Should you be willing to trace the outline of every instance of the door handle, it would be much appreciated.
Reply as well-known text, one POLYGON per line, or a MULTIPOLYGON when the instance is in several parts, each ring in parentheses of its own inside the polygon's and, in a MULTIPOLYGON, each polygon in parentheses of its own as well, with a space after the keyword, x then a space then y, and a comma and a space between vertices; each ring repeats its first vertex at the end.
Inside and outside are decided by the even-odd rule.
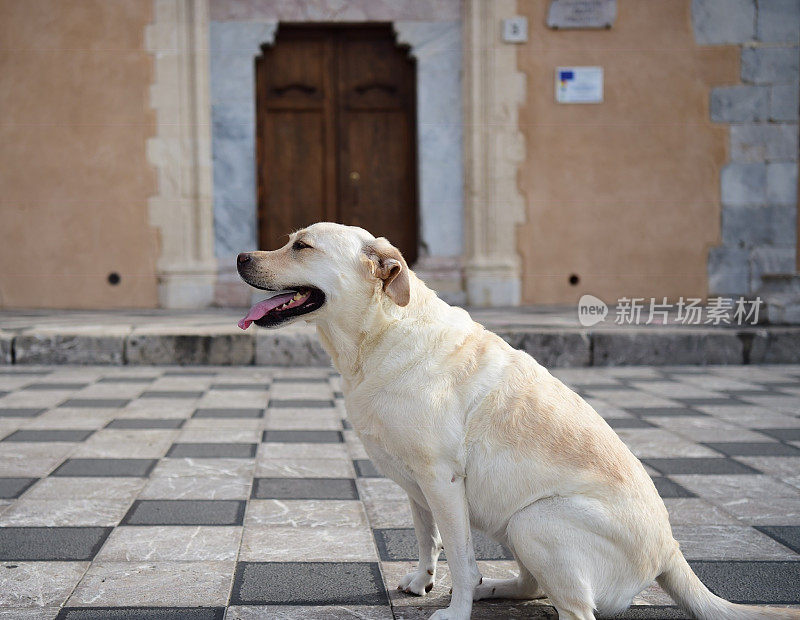
POLYGON ((352 184, 356 184, 359 183, 361 177, 360 176, 359 172, 355 171, 351 171, 349 174, 349 178, 352 184))

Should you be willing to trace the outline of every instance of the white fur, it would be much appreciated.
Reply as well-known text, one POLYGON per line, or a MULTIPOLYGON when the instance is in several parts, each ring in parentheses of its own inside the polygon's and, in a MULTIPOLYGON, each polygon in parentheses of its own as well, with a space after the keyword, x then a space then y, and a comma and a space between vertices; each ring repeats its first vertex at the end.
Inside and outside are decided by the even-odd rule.
POLYGON ((530 598, 547 594, 563 619, 592 619, 596 610, 609 615, 624 610, 635 596, 657 578, 678 603, 701 619, 800 617, 795 611, 750 608, 729 603, 709 593, 687 565, 671 532, 667 511, 645 469, 592 408, 533 359, 471 320, 466 311, 446 304, 409 272, 410 302, 403 308, 390 299, 363 249, 376 239, 363 229, 321 222, 293 235, 286 247, 274 252, 253 252, 254 269, 243 277, 252 284, 274 289, 306 284, 322 289, 328 299, 323 307, 301 318, 315 322, 319 337, 341 374, 347 413, 373 462, 409 494, 419 546, 420 567, 400 581, 400 588, 420 596, 434 583, 436 562, 443 542, 454 584, 450 606, 433 614, 432 618, 469 619, 473 600, 495 597, 530 598), (520 564, 520 577, 512 580, 482 580, 473 553, 470 526, 478 528, 511 549, 520 564), (301 236, 311 249, 291 250, 292 242, 301 236))

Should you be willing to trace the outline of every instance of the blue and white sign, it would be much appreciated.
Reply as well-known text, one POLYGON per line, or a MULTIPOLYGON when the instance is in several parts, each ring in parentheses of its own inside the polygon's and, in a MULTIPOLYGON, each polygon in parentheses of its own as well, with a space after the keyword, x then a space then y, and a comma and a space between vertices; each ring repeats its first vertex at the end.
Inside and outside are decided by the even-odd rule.
POLYGON ((556 67, 555 82, 556 102, 561 103, 603 103, 603 67, 556 67))

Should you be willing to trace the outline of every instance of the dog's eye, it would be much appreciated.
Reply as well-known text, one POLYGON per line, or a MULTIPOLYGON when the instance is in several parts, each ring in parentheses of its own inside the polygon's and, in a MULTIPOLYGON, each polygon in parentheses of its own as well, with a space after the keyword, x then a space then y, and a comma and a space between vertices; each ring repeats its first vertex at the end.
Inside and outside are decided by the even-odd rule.
POLYGON ((303 242, 298 240, 293 243, 292 249, 296 250, 300 250, 309 248, 313 247, 303 242))

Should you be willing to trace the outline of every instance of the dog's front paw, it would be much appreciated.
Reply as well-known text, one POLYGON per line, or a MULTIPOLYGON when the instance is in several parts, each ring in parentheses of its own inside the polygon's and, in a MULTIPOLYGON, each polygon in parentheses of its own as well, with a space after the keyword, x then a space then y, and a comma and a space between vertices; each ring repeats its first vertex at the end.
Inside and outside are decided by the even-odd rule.
POLYGON ((414 595, 423 596, 432 590, 434 583, 434 571, 417 570, 406 575, 401 579, 397 589, 414 595))
POLYGON ((444 609, 437 610, 436 612, 429 617, 429 620, 468 620, 470 616, 470 610, 457 610, 451 606, 444 609))

